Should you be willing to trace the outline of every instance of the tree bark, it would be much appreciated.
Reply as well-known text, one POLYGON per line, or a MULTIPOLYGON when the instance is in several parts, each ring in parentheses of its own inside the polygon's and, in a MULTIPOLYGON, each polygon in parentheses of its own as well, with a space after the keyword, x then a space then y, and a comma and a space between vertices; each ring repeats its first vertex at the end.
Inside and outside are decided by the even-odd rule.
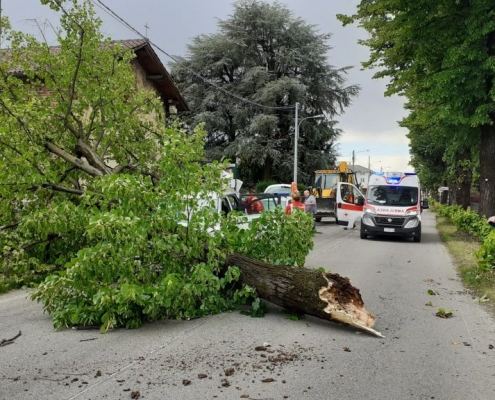
POLYGON ((495 215, 495 125, 485 125, 481 127, 480 170, 480 201, 479 212, 480 216, 489 217, 495 215))
POLYGON ((449 190, 445 190, 441 192, 440 197, 440 203, 444 205, 447 205, 449 202, 449 190))
POLYGON ((92 147, 87 144, 83 139, 79 139, 75 149, 79 157, 83 156, 87 160, 90 165, 99 170, 106 175, 112 173, 111 169, 106 166, 104 162, 92 147))
POLYGON ((451 187, 454 200, 454 204, 460 205, 465 211, 471 204, 471 196, 472 174, 472 167, 470 163, 471 154, 469 149, 467 149, 457 154, 456 167, 456 177, 454 183, 451 187))
POLYGON ((380 337, 384 336, 372 328, 377 318, 365 309, 359 290, 352 286, 349 279, 336 274, 323 272, 313 269, 267 264, 239 254, 232 254, 227 258, 226 266, 237 266, 241 272, 240 281, 255 288, 259 297, 289 310, 314 316, 326 320, 353 326, 371 333, 380 337))
POLYGON ((63 149, 58 147, 50 142, 46 142, 45 147, 48 151, 56 155, 77 168, 85 172, 91 176, 103 176, 103 172, 94 167, 89 164, 86 160, 78 158, 69 153, 63 149))
POLYGON ((267 157, 263 166, 262 173, 262 180, 267 181, 268 181, 271 179, 272 173, 272 161, 270 157, 267 157))

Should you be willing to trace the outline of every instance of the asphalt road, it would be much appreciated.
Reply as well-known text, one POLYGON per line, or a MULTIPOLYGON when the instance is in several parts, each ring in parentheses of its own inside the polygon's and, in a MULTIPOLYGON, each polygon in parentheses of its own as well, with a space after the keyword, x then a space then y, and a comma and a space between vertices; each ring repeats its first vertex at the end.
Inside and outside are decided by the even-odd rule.
POLYGON ((331 222, 319 223, 314 247, 305 265, 312 267, 322 267, 349 277, 360 290, 367 309, 378 317, 374 328, 386 336, 380 338, 329 322, 310 317, 292 322, 282 310, 272 305, 264 318, 255 319, 233 312, 191 321, 166 321, 147 325, 137 330, 118 329, 103 335, 93 330, 67 330, 56 332, 39 305, 26 299, 27 292, 19 291, 0 296, 0 341, 22 333, 12 344, 0 347, 0 399, 183 399, 187 400, 208 399, 380 399, 493 400, 495 396, 495 320, 486 304, 477 303, 471 294, 462 287, 453 265, 434 228, 434 216, 425 211, 422 244, 400 239, 360 239, 358 230, 344 230, 331 222), (443 319, 434 315, 440 307, 454 310, 451 318, 443 319))

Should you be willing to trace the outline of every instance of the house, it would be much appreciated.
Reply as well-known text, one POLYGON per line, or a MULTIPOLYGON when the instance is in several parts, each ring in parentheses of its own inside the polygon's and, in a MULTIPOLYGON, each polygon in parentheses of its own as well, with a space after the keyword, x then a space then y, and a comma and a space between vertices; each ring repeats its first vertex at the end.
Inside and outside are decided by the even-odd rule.
POLYGON ((114 41, 114 43, 120 43, 124 46, 134 51, 136 58, 132 61, 134 70, 137 78, 138 84, 148 88, 154 88, 159 95, 163 102, 166 116, 179 112, 189 111, 188 105, 171 78, 168 72, 153 49, 148 40, 144 39, 136 39, 134 40, 128 40, 114 41))
MULTIPOLYGON (((179 112, 189 111, 188 105, 163 64, 147 39, 132 39, 130 40, 115 40, 110 43, 118 43, 133 51, 136 56, 131 62, 136 76, 137 84, 141 87, 150 88, 156 91, 163 103, 166 117, 179 112)), ((21 69, 15 69, 8 71, 22 79, 26 76, 21 69)), ((49 48, 52 54, 56 54, 60 52, 60 46, 53 46, 49 48)), ((9 50, 2 50, 0 54, 0 58, 8 55, 9 50)), ((38 88, 42 93, 44 88, 38 88)))

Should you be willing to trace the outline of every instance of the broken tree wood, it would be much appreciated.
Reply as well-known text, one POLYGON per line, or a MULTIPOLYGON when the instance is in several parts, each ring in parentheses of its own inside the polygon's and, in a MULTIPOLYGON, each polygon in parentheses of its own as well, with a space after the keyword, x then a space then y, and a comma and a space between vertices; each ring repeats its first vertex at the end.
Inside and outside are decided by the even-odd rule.
POLYGON ((352 285, 349 279, 338 274, 322 272, 316 269, 279 265, 272 265, 235 253, 228 256, 226 262, 226 266, 237 266, 241 272, 240 281, 255 288, 259 297, 289 310, 314 316, 322 319, 340 323, 358 328, 380 337, 385 337, 380 333, 372 328, 377 318, 365 309, 359 290, 352 285))

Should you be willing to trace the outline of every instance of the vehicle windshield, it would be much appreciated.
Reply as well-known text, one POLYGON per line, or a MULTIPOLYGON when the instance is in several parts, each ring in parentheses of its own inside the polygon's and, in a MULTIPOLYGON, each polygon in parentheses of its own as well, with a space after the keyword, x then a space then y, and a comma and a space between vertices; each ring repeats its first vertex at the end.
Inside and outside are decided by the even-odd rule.
POLYGON ((370 186, 367 191, 367 203, 377 205, 407 206, 417 205, 418 201, 418 187, 398 186, 392 186, 384 185, 382 186, 370 186))
POLYGON ((316 175, 314 184, 316 188, 325 189, 332 189, 340 180, 340 173, 322 173, 316 175))
POLYGON ((280 194, 286 194, 290 195, 291 193, 291 187, 289 186, 284 186, 278 186, 268 187, 265 191, 265 193, 280 194))

